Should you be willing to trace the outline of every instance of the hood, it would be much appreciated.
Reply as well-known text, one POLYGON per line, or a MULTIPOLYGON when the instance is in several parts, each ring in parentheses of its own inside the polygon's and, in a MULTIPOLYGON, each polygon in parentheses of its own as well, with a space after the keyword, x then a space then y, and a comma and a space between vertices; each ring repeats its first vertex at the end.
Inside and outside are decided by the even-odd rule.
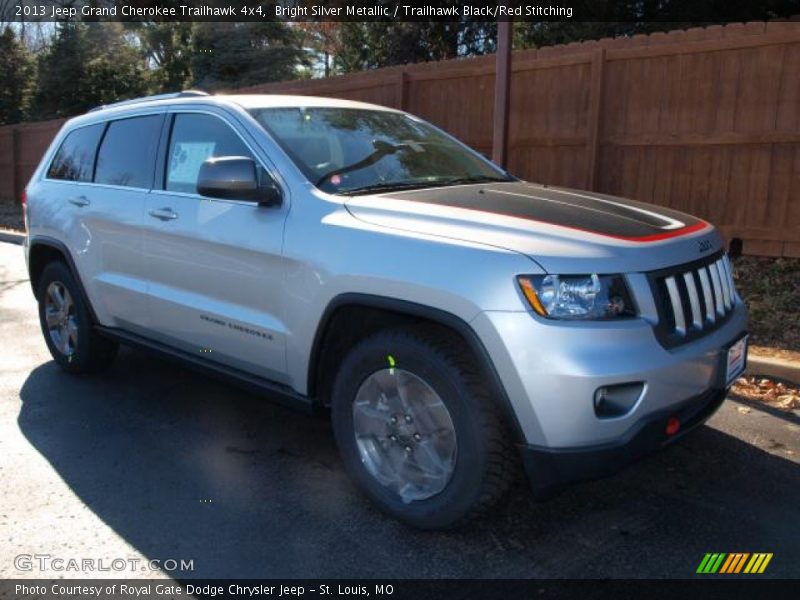
POLYGON ((527 255, 550 273, 621 272, 648 271, 695 260, 720 248, 723 240, 710 224, 700 219, 666 208, 596 193, 518 182, 495 183, 435 188, 350 197, 345 203, 348 210, 357 218, 369 223, 415 233, 445 237, 500 247, 527 255))

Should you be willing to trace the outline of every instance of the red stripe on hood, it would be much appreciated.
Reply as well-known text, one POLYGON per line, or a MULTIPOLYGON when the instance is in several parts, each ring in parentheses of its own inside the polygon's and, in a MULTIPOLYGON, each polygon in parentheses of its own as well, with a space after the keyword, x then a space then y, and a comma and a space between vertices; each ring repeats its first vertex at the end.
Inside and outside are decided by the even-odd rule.
POLYGON ((656 241, 678 237, 702 230, 711 225, 708 222, 701 220, 697 223, 685 226, 681 228, 660 233, 643 236, 621 236, 573 226, 527 218, 512 214, 497 212, 493 212, 492 214, 530 221, 543 224, 606 237, 627 241, 642 243, 656 241))
POLYGON ((682 228, 661 233, 638 237, 629 237, 604 234, 600 233, 599 235, 607 235, 614 238, 637 242, 648 242, 655 241, 677 237, 698 231, 699 231, 709 226, 707 222, 701 220, 700 222, 682 228))

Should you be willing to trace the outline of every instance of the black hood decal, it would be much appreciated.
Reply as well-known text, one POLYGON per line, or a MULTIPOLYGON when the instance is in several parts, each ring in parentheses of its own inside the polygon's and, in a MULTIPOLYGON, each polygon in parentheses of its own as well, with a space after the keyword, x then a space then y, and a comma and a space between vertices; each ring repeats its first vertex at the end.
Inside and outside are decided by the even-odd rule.
POLYGON ((709 225, 703 220, 669 209, 600 194, 542 186, 521 182, 509 182, 452 187, 432 188, 385 195, 400 200, 440 205, 514 217, 631 241, 645 242, 675 237, 703 229, 709 225))

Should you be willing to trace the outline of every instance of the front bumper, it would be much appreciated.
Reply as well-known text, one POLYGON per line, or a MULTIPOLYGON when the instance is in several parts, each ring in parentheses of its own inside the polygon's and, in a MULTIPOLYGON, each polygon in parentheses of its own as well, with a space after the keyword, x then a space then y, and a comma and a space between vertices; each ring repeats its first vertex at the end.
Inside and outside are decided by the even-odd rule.
POLYGON ((599 477, 615 472, 627 464, 678 439, 710 417, 724 400, 727 383, 725 377, 727 349, 744 335, 748 312, 738 297, 725 325, 701 338, 675 348, 665 348, 656 339, 651 322, 641 319, 605 323, 546 322, 527 312, 483 312, 470 323, 485 345, 509 402, 511 415, 518 429, 524 462, 534 492, 541 497, 568 482, 599 477), (643 392, 628 413, 611 418, 597 416, 594 406, 594 396, 599 387, 633 383, 643 383, 643 392), (675 435, 667 435, 666 427, 669 417, 680 419, 680 429, 675 435))
POLYGON ((658 343, 651 323, 643 319, 625 321, 584 323, 545 321, 528 312, 482 312, 470 324, 483 342, 506 395, 523 444, 547 449, 568 449, 616 444, 652 415, 673 410, 679 405, 712 390, 725 388, 725 360, 728 348, 745 333, 747 317, 745 305, 738 299, 725 325, 701 338, 669 350, 658 343), (634 406, 625 414, 611 418, 601 418, 594 411, 594 397, 599 387, 643 383, 643 391, 634 406))
POLYGON ((706 421, 720 407, 728 392, 724 388, 710 390, 665 410, 653 413, 637 422, 625 435, 615 442, 589 447, 566 449, 554 449, 527 445, 522 448, 523 463, 533 494, 538 497, 546 497, 556 492, 567 483, 611 475, 626 466, 676 441, 706 421), (670 436, 666 433, 669 418, 677 418, 680 422, 680 429, 670 436))
POLYGON ((679 405, 710 390, 725 388, 725 360, 728 348, 744 334, 747 324, 747 309, 738 298, 734 309, 724 325, 703 337, 676 348, 667 349, 660 345, 649 322, 639 319, 627 321, 586 323, 544 321, 527 312, 483 312, 470 323, 484 344, 510 403, 510 410, 521 434, 520 442, 526 445, 552 449, 595 447, 618 443, 653 415, 673 410, 679 405), (624 415, 612 418, 599 418, 594 409, 594 394, 601 387, 633 383, 644 383, 644 390, 634 407, 624 415))

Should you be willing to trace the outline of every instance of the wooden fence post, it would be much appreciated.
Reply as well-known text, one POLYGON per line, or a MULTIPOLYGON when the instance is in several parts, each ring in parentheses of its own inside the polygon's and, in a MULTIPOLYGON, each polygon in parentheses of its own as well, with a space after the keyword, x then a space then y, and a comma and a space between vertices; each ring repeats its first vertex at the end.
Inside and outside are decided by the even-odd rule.
POLYGON ((510 21, 501 21, 497 23, 498 33, 494 102, 493 135, 492 160, 501 167, 505 168, 507 163, 508 144, 509 108, 510 97, 512 33, 510 21))
POLYGON ((408 109, 408 76, 405 70, 401 70, 397 76, 397 98, 396 102, 399 109, 404 111, 408 109))
POLYGON ((605 48, 599 48, 593 53, 591 64, 591 86, 589 92, 589 109, 587 123, 587 162, 586 189, 597 191, 597 180, 599 156, 601 148, 601 134, 602 104, 604 88, 605 48))

